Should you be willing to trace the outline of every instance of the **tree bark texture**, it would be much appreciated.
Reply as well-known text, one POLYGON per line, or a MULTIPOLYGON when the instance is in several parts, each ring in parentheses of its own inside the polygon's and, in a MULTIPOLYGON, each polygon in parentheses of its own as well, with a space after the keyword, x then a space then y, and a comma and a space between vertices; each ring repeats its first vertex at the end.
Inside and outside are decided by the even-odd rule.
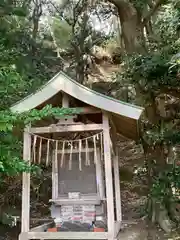
POLYGON ((160 6, 166 2, 166 0, 158 0, 154 1, 154 3, 150 0, 148 4, 150 8, 150 10, 146 11, 146 13, 144 16, 143 12, 138 11, 133 4, 128 0, 109 0, 109 3, 110 2, 116 6, 119 16, 121 24, 121 26, 122 34, 125 46, 125 49, 127 53, 141 53, 146 51, 146 42, 144 34, 144 27, 148 28, 148 33, 152 33, 151 22, 151 17, 156 13, 160 6))
POLYGON ((125 48, 127 53, 132 53, 136 52, 137 53, 146 51, 145 50, 145 39, 144 35, 142 22, 141 15, 129 1, 121 0, 110 0, 110 2, 116 6, 119 16, 121 25, 122 35, 124 42, 125 48))

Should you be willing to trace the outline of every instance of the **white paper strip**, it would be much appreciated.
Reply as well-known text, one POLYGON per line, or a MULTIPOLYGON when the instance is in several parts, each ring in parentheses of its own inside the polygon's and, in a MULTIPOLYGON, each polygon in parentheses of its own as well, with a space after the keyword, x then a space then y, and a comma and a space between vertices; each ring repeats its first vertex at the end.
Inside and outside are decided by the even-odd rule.
POLYGON ((39 149, 38 163, 40 164, 41 162, 42 148, 42 138, 40 138, 39 149))
POLYGON ((70 142, 70 146, 71 144, 70 149, 69 163, 69 170, 72 170, 72 158, 73 146, 73 142, 70 142))
POLYGON ((36 147, 37 137, 38 136, 34 135, 33 149, 33 162, 36 163, 36 147))
POLYGON ((49 164, 49 150, 50 144, 50 140, 48 140, 47 143, 47 151, 46 155, 47 153, 46 158, 46 166, 50 165, 49 164))
POLYGON ((82 142, 83 141, 79 140, 79 170, 82 171, 82 158, 81 154, 82 148, 82 142))
POLYGON ((86 157, 85 165, 88 166, 90 165, 89 153, 88 148, 89 148, 88 143, 88 139, 86 139, 85 142, 86 154, 85 159, 86 157))
POLYGON ((94 150, 94 162, 96 165, 97 161, 97 153, 96 140, 96 136, 93 136, 94 150))
POLYGON ((64 161, 64 155, 65 145, 65 141, 63 141, 62 149, 61 160, 61 169, 63 167, 64 161))

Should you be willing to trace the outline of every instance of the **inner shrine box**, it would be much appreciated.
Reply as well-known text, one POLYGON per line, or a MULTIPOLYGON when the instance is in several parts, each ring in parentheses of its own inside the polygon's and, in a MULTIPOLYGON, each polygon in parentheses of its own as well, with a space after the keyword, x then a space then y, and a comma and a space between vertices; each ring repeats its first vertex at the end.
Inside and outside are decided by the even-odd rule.
POLYGON ((68 110, 66 116, 46 118, 25 127, 24 132, 23 155, 24 160, 31 164, 43 164, 52 169, 52 198, 50 199, 51 211, 51 221, 30 229, 30 173, 24 171, 22 181, 22 203, 21 232, 19 236, 19 240, 37 239, 62 239, 66 240, 93 239, 101 239, 116 240, 121 227, 122 219, 120 183, 119 174, 118 139, 122 137, 138 140, 140 136, 139 125, 139 121, 143 112, 143 108, 123 102, 96 92, 78 83, 69 77, 64 72, 60 72, 33 94, 31 94, 11 107, 11 112, 21 113, 29 111, 33 109, 41 109, 50 103, 54 107, 62 107, 68 110), (70 107, 72 113, 68 112, 70 107))
MULTIPOLYGON (((95 221, 102 222, 103 225, 106 225, 105 197, 104 179, 103 170, 103 162, 101 158, 100 149, 98 148, 83 148, 79 149, 73 149, 73 152, 64 153, 63 165, 62 162, 62 150, 58 151, 57 162, 57 166, 53 166, 53 170, 57 168, 57 173, 54 173, 53 180, 53 197, 50 201, 52 204, 51 210, 51 214, 52 218, 56 218, 61 219, 62 222, 77 222, 86 223, 90 225, 95 221)), ((87 139, 81 139, 82 145, 87 139)), ((100 133, 95 136, 97 136, 102 137, 100 133)), ((66 152, 65 148, 63 152, 66 152)), ((91 140, 89 137, 89 141, 91 140)))

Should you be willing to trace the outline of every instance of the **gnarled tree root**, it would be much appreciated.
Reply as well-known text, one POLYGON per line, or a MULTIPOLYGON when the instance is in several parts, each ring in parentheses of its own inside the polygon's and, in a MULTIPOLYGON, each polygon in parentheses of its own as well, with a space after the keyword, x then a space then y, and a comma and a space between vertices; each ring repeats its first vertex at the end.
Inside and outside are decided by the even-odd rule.
POLYGON ((151 205, 151 208, 149 209, 151 212, 151 219, 153 223, 158 223, 163 230, 167 233, 170 233, 172 231, 173 225, 173 224, 168 215, 168 212, 165 207, 161 205, 162 204, 158 202, 153 199, 153 201, 151 198, 149 206, 151 205))

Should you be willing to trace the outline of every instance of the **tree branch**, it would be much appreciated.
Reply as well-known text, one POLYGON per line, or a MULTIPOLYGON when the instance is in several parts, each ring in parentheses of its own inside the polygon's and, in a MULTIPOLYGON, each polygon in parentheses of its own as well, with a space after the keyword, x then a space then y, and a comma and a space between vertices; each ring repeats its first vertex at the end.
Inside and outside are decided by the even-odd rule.
POLYGON ((153 5, 153 9, 152 7, 144 18, 143 23, 143 25, 147 25, 146 24, 154 14, 159 8, 160 6, 166 2, 166 0, 157 0, 155 4, 153 5))
POLYGON ((108 0, 109 2, 113 4, 118 8, 125 5, 126 3, 126 6, 128 2, 129 4, 129 1, 127 0, 108 0))

